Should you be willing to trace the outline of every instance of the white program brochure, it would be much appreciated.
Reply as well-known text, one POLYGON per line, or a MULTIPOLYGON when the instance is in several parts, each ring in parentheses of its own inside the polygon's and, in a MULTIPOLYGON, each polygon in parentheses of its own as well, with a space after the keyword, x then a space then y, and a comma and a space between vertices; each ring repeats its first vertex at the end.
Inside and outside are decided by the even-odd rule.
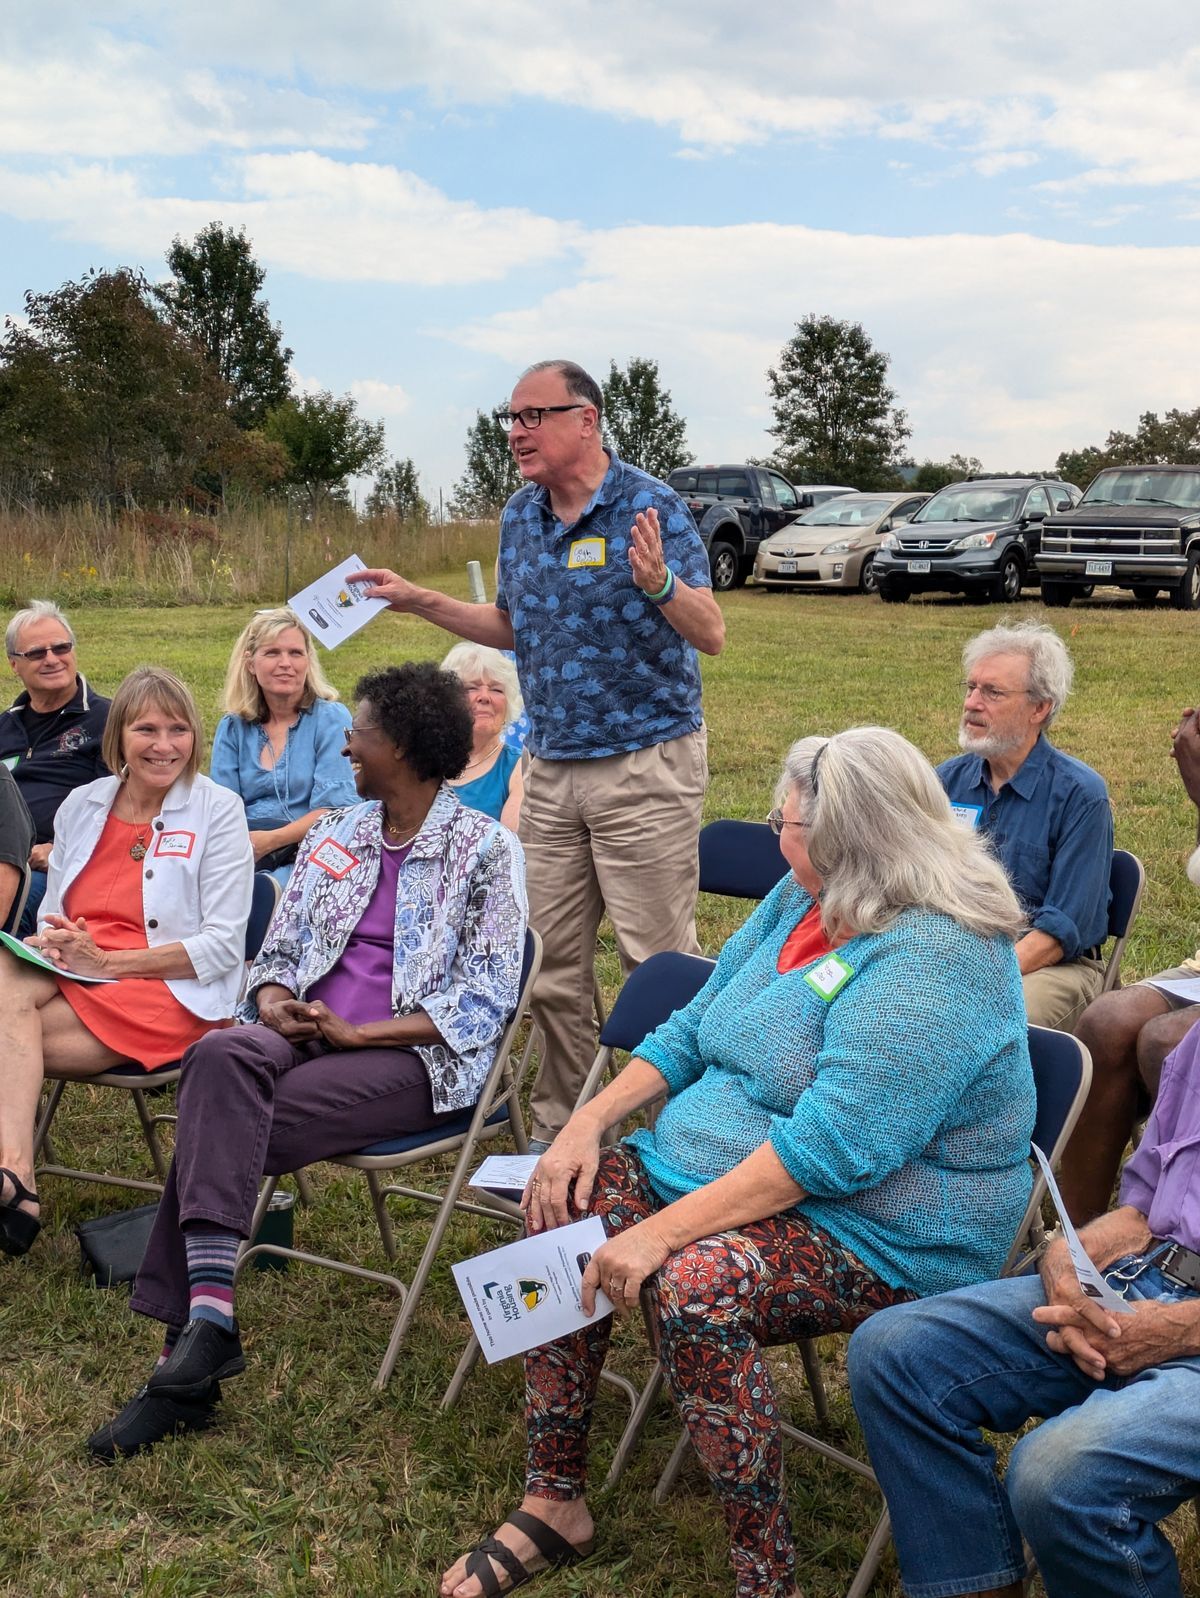
POLYGON ((1133 1308, 1110 1287, 1098 1268, 1088 1255, 1066 1212, 1048 1160, 1037 1144, 1031 1144, 1046 1179, 1047 1187, 1059 1218, 1081 1291, 1107 1309, 1124 1314, 1133 1313, 1133 1308))
POLYGON ((347 582, 348 573, 364 569, 364 562, 357 555, 352 555, 287 601, 310 634, 330 650, 350 637, 387 606, 385 600, 365 598, 369 584, 347 582))
POLYGON ((5 932, 0 931, 0 945, 8 949, 17 957, 57 976, 82 983, 101 984, 111 983, 117 979, 103 977, 82 975, 63 968, 46 958, 38 951, 5 932))
POLYGON ((595 1322, 612 1311, 611 1301, 598 1289, 593 1315, 585 1314, 580 1297, 582 1275, 593 1253, 605 1242, 606 1235, 601 1217, 595 1216, 532 1236, 453 1265, 452 1272, 473 1328, 489 1364, 555 1340, 595 1322))
POLYGON ((519 1199, 541 1156, 535 1154, 489 1155, 468 1181, 472 1188, 499 1194, 507 1198, 519 1199))

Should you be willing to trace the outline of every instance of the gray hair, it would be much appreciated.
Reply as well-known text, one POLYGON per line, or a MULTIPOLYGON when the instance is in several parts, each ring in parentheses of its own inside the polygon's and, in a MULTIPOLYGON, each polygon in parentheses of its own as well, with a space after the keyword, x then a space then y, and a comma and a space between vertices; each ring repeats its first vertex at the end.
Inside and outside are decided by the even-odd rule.
POLYGON ((822 921, 829 936, 846 936, 884 931, 904 909, 919 908, 946 915, 970 933, 1015 939, 1024 929, 1024 917, 1006 875, 981 835, 958 823, 933 768, 914 746, 891 729, 864 725, 827 738, 810 736, 797 741, 787 752, 776 792, 777 804, 794 791, 807 828, 807 849, 814 868, 822 876, 822 921))
POLYGON ((11 658, 17 651, 21 632, 27 625, 44 620, 54 620, 61 624, 74 646, 76 641, 74 632, 66 616, 56 603, 49 600, 33 599, 27 607, 15 613, 9 621, 6 631, 6 654, 11 658))
POLYGON ((965 645, 962 658, 964 672, 969 676, 982 659, 1001 654, 1019 655, 1026 660, 1028 672, 1028 696, 1038 703, 1050 702, 1051 709, 1043 726, 1048 727, 1062 708, 1072 688, 1074 668, 1067 648, 1057 633, 1046 624, 1034 621, 1024 621, 1015 626, 998 625, 978 635, 965 645))
POLYGON ((587 371, 575 362, 562 359, 548 359, 531 364, 521 375, 521 379, 543 371, 557 371, 562 376, 568 393, 572 398, 581 400, 596 409, 598 422, 603 416, 603 395, 600 387, 587 371))
POLYGON ((524 704, 517 671, 512 662, 497 649, 464 640, 452 647, 441 664, 441 670, 455 673, 464 683, 470 679, 485 676, 493 678, 502 685, 505 698, 506 722, 515 721, 521 714, 524 704))

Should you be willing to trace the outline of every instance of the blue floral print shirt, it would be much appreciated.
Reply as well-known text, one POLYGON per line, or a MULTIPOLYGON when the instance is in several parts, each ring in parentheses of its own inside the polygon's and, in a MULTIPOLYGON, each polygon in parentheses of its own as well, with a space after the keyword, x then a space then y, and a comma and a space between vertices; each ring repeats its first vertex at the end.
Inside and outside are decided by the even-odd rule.
MULTIPOLYGON (((434 1108, 440 1112, 474 1106, 495 1056, 498 1041, 518 1000, 527 916, 523 852, 515 835, 488 817, 463 806, 449 786, 443 785, 400 868, 397 891, 392 1006, 396 1018, 424 1009, 445 1043, 415 1046, 430 1078, 434 1108)), ((251 972, 239 1019, 257 1021, 256 993, 265 984, 280 984, 301 999, 342 955, 378 883, 382 850, 382 806, 375 800, 331 812, 312 826, 300 847, 295 867, 251 972)))
POLYGON ((633 582, 627 553, 635 514, 653 507, 658 513, 666 565, 689 588, 711 587, 708 559, 690 512, 675 491, 648 474, 621 461, 610 448, 610 469, 577 521, 567 528, 555 517, 545 488, 528 483, 509 500, 501 520, 497 607, 510 612, 521 687, 531 724, 529 747, 533 755, 547 759, 588 759, 635 751, 684 736, 702 725, 700 674, 696 652, 633 582))

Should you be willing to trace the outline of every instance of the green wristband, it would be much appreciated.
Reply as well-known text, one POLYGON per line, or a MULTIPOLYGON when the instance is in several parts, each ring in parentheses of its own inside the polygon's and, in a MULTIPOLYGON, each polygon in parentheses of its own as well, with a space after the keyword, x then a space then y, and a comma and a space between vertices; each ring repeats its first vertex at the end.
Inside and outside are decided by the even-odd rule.
POLYGON ((660 605, 668 602, 673 593, 676 580, 674 572, 668 568, 667 579, 662 589, 656 594, 647 594, 646 596, 653 604, 660 605))

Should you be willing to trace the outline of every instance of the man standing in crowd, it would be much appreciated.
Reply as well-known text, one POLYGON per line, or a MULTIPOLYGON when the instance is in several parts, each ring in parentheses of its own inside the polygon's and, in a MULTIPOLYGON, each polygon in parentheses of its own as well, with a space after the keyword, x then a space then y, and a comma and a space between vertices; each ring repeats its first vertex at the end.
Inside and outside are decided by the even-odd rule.
POLYGON ((32 872, 29 895, 21 925, 23 935, 36 930, 36 912, 43 896, 57 810, 69 792, 108 773, 99 752, 110 701, 93 692, 77 668, 74 634, 63 612, 50 601, 36 600, 12 617, 6 631, 6 650, 10 665, 24 687, 10 708, 0 715, 0 760, 12 773, 33 820, 36 838, 29 857, 32 872))
POLYGON ((620 460, 602 441, 602 393, 592 377, 570 361, 545 361, 528 368, 513 390, 510 410, 499 414, 524 483, 502 512, 496 604, 463 603, 379 569, 358 574, 395 610, 412 613, 478 643, 514 649, 532 732, 519 834, 526 849, 530 920, 545 942, 544 960, 533 1011, 546 1042, 533 1098, 535 1146, 551 1140, 567 1119, 595 1048, 593 1013, 595 941, 601 913, 608 910, 625 971, 662 949, 698 952, 694 922, 698 879, 697 840, 708 770, 696 649, 715 656, 724 645, 724 620, 711 592, 708 560, 689 512, 671 488, 620 460))
MULTIPOLYGON (((1100 996, 1081 1017, 1076 1033, 1092 1055, 1093 1074, 1088 1099, 1063 1157, 1059 1181, 1064 1203, 1077 1226, 1108 1209, 1120 1161, 1139 1111, 1156 1095, 1162 1062, 1200 1018, 1200 1006, 1159 984, 1200 979, 1200 952, 1192 958, 1134 984, 1100 996)), ((1172 751, 1186 794, 1200 815, 1200 730, 1195 709, 1185 710, 1172 734, 1172 751)), ((1200 886, 1200 846, 1188 864, 1188 875, 1200 886)))
POLYGON ((1029 930, 1016 944, 1029 1023, 1069 1031, 1102 987, 1101 947, 1107 933, 1114 826, 1105 782, 1093 769, 1053 747, 1044 735, 1070 693, 1074 669, 1065 646, 1053 629, 1033 622, 993 628, 967 643, 963 656, 965 700, 958 737, 964 753, 943 763, 937 771, 960 820, 987 833, 1028 917, 1029 930))

